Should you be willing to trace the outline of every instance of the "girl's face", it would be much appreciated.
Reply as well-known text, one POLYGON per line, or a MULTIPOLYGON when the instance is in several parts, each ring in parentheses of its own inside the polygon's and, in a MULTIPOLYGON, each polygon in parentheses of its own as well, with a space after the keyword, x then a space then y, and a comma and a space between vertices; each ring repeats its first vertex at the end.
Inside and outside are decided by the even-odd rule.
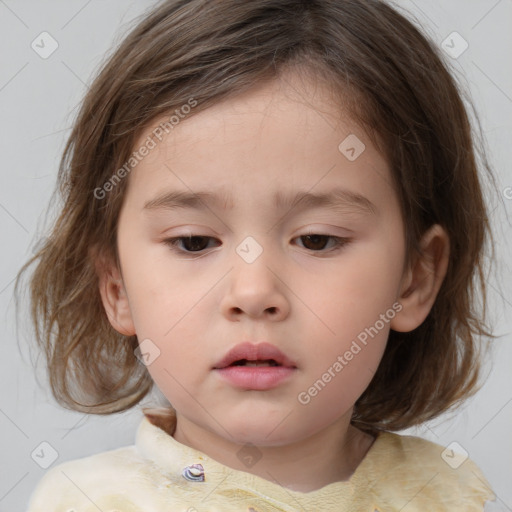
MULTIPOLYGON (((236 443, 280 445, 306 438, 345 418, 347 425, 355 402, 370 383, 383 354, 402 285, 405 250, 404 229, 389 167, 359 126, 339 111, 323 86, 287 74, 286 80, 269 83, 185 119, 188 108, 181 109, 182 120, 166 135, 157 122, 143 134, 134 149, 147 145, 148 135, 156 144, 131 172, 118 226, 118 245, 123 282, 129 306, 123 332, 137 335, 151 376, 182 420, 236 443), (242 342, 271 344, 285 354, 295 365, 280 382, 260 386, 230 382, 216 366, 229 350, 242 342), (296 195, 305 193, 305 199, 293 205, 296 195)), ((259 373, 277 371, 248 368, 241 371, 259 373)))

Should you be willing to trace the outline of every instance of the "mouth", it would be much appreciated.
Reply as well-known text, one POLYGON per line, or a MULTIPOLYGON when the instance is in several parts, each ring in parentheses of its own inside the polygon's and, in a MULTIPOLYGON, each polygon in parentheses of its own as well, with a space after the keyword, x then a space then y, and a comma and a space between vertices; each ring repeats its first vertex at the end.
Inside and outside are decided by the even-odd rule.
POLYGON ((266 343, 253 344, 249 342, 245 342, 235 346, 219 361, 215 365, 212 369, 220 369, 239 366, 244 367, 279 367, 296 368, 295 362, 293 361, 274 345, 266 343))
POLYGON ((243 390, 262 391, 267 391, 290 382, 297 370, 296 364, 275 346, 268 343, 262 343, 255 345, 248 342, 234 346, 213 368, 218 376, 230 385, 243 390))

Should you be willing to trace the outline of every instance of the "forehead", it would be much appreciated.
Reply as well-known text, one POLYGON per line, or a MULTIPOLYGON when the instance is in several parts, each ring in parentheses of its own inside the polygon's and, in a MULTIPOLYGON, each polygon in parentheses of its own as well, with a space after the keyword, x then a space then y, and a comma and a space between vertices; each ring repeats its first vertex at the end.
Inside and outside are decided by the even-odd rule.
POLYGON ((169 115, 158 118, 146 129, 135 146, 139 147, 151 136, 155 142, 155 148, 130 172, 128 194, 138 196, 138 206, 142 208, 155 198, 155 191, 175 189, 183 195, 216 189, 225 199, 224 204, 272 191, 271 201, 277 205, 291 202, 291 193, 316 188, 312 193, 348 184, 348 192, 344 198, 364 196, 365 188, 392 184, 387 163, 373 145, 357 122, 348 115, 344 106, 323 83, 291 73, 276 80, 259 84, 243 94, 236 95, 205 109, 180 116, 179 121, 171 126, 167 123, 169 115), (166 127, 159 141, 154 137, 155 129, 166 127), (371 178, 368 186, 364 186, 365 178, 371 178))
MULTIPOLYGON (((311 71, 302 76, 297 69, 292 68, 274 79, 260 82, 242 93, 236 93, 206 108, 196 101, 196 107, 189 108, 190 99, 182 105, 177 105, 176 109, 153 120, 139 138, 134 147, 140 147, 145 138, 154 134, 155 130, 160 130, 165 144, 157 144, 161 150, 173 146, 173 151, 184 153, 191 149, 200 150, 196 142, 202 138, 206 141, 215 133, 217 142, 224 134, 226 143, 237 141, 247 143, 247 135, 251 135, 255 143, 262 131, 281 132, 284 136, 292 128, 297 136, 305 135, 309 131, 322 129, 362 131, 357 122, 348 114, 348 106, 352 101, 352 94, 335 93, 332 84, 311 75, 311 71)), ((270 140, 263 141, 268 145, 270 140)))

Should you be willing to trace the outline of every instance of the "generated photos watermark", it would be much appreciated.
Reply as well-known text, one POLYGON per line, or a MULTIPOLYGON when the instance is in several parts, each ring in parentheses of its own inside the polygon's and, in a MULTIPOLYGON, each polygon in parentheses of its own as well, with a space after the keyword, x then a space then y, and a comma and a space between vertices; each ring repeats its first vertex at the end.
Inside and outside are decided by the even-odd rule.
POLYGON ((174 114, 169 117, 168 120, 159 123, 146 138, 137 150, 133 151, 127 161, 100 187, 95 188, 93 194, 96 199, 101 200, 110 192, 153 150, 166 134, 169 134, 180 121, 184 119, 198 103, 194 98, 190 98, 186 104, 182 105, 179 109, 175 109, 174 114))
POLYGON ((343 370, 363 348, 367 346, 369 336, 372 340, 404 307, 397 301, 385 313, 381 314, 378 320, 371 326, 366 328, 357 335, 356 339, 353 340, 349 349, 345 351, 343 355, 339 355, 334 363, 323 373, 321 377, 317 380, 306 390, 300 392, 297 397, 300 404, 305 405, 309 404, 314 397, 325 388, 325 386, 343 370))

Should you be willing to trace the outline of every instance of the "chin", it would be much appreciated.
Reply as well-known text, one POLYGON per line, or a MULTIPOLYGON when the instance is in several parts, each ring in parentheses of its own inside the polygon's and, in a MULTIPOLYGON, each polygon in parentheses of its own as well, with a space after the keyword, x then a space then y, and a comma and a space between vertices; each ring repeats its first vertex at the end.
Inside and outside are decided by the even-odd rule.
MULTIPOLYGON (((233 422, 225 423, 226 430, 231 434, 230 441, 239 444, 252 444, 256 446, 281 446, 291 444, 299 441, 313 433, 305 431, 305 424, 301 424, 299 429, 297 422, 290 420, 291 415, 283 421, 283 417, 280 417, 279 421, 269 421, 268 417, 262 416, 251 419, 246 417, 233 422)), ((225 436, 225 432, 218 433, 225 436)))

